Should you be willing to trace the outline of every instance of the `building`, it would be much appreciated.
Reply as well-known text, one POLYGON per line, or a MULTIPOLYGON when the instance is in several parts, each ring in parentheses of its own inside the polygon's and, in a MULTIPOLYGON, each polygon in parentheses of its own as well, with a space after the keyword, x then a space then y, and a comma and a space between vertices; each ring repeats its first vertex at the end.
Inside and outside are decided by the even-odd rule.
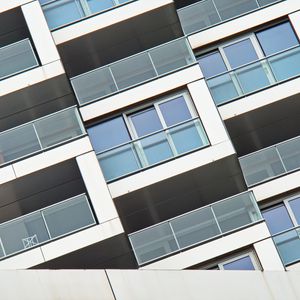
POLYGON ((0 269, 122 269, 163 270, 215 269, 275 271, 294 271, 300 268, 300 126, 300 2, 296 0, 151 0, 2 0, 0 4, 0 218, 0 269))

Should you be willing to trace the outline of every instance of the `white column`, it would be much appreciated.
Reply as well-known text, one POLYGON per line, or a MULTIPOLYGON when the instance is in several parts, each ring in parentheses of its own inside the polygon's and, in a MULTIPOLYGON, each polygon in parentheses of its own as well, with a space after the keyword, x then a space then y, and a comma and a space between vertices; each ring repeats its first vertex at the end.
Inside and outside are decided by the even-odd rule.
POLYGON ((300 11, 297 11, 289 15, 289 18, 292 25, 297 34, 299 39, 300 39, 300 11))

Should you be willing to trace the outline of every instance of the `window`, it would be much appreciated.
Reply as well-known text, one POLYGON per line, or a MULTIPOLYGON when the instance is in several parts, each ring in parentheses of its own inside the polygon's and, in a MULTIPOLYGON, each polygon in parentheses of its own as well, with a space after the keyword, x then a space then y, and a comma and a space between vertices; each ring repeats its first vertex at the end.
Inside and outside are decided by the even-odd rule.
POLYGON ((208 140, 201 123, 192 104, 187 94, 183 93, 154 103, 151 105, 142 109, 129 112, 110 120, 101 123, 91 127, 88 130, 93 146, 96 152, 105 177, 108 181, 134 172, 140 169, 154 165, 175 157, 203 147, 208 145, 208 140))
POLYGON ((300 57, 299 42, 289 22, 285 22, 271 27, 219 46, 215 51, 199 57, 198 61, 216 104, 221 104, 238 97, 259 90, 283 80, 300 75, 300 57))
POLYGON ((286 200, 282 203, 274 207, 267 209, 262 212, 268 227, 270 231, 273 236, 273 239, 281 258, 284 264, 287 265, 296 262, 300 260, 300 228, 299 230, 300 222, 300 195, 286 200))

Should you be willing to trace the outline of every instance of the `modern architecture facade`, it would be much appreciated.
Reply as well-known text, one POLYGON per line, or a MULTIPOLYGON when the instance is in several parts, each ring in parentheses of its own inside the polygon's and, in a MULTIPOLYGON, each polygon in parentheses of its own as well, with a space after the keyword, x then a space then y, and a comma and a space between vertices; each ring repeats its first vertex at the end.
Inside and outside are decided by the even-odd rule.
MULTIPOLYGON (((182 276, 207 276, 201 271, 187 271, 212 269, 218 281, 229 274, 220 270, 256 270, 268 276, 268 272, 279 271, 283 275, 300 268, 300 126, 300 0, 151 0, 1 0, 0 8, 0 269, 110 269, 113 278, 128 276, 133 280, 141 274, 160 274, 165 270, 184 270, 182 276), (127 273, 119 269, 136 269, 127 273)), ((252 276, 234 272, 232 276, 252 276)))

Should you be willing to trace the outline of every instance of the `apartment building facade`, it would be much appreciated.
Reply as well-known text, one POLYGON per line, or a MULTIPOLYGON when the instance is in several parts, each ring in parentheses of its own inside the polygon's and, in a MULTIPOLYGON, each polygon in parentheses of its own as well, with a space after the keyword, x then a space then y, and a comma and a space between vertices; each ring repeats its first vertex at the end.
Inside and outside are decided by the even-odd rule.
POLYGON ((200 1, 164 0, 3 0, 0 7, 0 269, 120 269, 167 270, 213 269, 224 270, 294 271, 300 268, 300 126, 300 0, 204 0, 200 1))

